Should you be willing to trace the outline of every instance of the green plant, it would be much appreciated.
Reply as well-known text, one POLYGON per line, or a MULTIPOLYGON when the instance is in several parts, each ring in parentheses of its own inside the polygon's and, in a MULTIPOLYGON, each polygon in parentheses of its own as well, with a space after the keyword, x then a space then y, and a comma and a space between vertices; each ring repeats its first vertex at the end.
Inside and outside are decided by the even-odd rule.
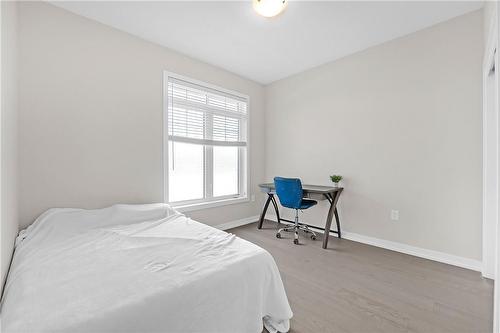
POLYGON ((343 178, 341 175, 331 175, 330 178, 332 182, 336 183, 340 182, 343 178))

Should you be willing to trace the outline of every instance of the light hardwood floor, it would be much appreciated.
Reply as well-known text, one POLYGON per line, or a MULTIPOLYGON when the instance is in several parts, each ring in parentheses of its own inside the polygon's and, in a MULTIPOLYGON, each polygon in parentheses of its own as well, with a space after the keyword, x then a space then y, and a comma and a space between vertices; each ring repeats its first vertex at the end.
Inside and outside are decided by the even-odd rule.
POLYGON ((291 324, 291 333, 349 332, 492 332, 493 281, 482 278, 480 273, 334 237, 330 237, 328 250, 321 249, 321 237, 314 242, 301 233, 301 245, 294 245, 290 234, 283 235, 282 239, 275 238, 276 223, 266 221, 262 230, 257 230, 256 223, 228 230, 240 237, 261 246, 272 254, 279 268, 294 315, 291 324))

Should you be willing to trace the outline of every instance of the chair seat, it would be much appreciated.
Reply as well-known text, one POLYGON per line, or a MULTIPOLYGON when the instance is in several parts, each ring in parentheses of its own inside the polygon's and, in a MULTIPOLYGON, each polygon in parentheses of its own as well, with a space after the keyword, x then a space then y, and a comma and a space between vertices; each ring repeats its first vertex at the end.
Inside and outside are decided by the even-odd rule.
POLYGON ((300 209, 307 209, 317 204, 317 201, 309 199, 302 199, 300 209))

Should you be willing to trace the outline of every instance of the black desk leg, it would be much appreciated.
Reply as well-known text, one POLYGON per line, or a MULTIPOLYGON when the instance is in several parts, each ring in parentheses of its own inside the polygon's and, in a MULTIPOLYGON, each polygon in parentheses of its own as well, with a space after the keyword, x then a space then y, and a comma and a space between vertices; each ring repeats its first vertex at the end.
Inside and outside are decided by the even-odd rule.
POLYGON ((270 194, 273 205, 275 209, 278 225, 279 225, 281 220, 280 218, 279 209, 275 198, 274 195, 270 194))
POLYGON ((280 220, 279 209, 276 200, 273 194, 272 193, 268 193, 268 197, 265 204, 262 212, 261 213, 258 225, 258 229, 261 229, 262 227, 263 222, 265 218, 266 213, 270 202, 272 202, 273 205, 275 210, 278 224, 279 224, 281 219, 280 220))
POLYGON ((325 194, 325 195, 330 203, 330 206, 327 217, 324 231, 323 244, 323 249, 326 249, 327 247, 329 236, 332 219, 333 213, 335 209, 334 204, 333 205, 334 200, 331 198, 330 194, 325 194))
POLYGON ((328 244, 330 229, 333 216, 334 215, 335 215, 338 231, 339 238, 341 237, 340 222, 336 208, 337 203, 339 198, 342 191, 342 189, 337 190, 333 195, 331 194, 325 194, 325 196, 328 200, 330 202, 330 206, 326 222, 324 234, 323 244, 323 248, 326 249, 328 244))
POLYGON ((270 194, 268 194, 268 197, 261 213, 258 225, 258 229, 261 229, 269 204, 270 203, 272 199, 272 195, 270 194))
POLYGON ((335 207, 334 213, 336 221, 338 234, 338 238, 341 238, 341 230, 339 217, 337 209, 335 207))

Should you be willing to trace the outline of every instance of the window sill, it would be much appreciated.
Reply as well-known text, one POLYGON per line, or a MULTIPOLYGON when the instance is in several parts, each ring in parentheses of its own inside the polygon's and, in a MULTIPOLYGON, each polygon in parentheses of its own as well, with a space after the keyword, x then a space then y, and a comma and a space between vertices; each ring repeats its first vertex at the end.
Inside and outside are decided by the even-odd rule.
POLYGON ((186 212, 200 210, 204 209, 224 206, 234 204, 244 203, 250 201, 247 195, 246 197, 242 197, 226 199, 196 203, 182 205, 178 205, 172 204, 172 207, 181 212, 186 212))

